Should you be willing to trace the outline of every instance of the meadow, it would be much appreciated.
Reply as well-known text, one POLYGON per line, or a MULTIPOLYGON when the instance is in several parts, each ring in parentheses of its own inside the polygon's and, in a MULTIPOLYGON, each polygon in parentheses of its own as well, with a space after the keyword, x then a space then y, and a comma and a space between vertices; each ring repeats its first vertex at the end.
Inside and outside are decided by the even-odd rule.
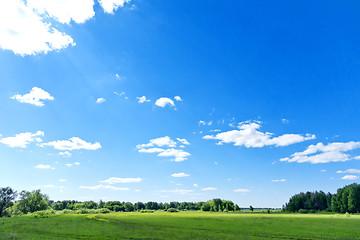
POLYGON ((350 239, 360 239, 360 215, 338 214, 276 214, 254 213, 226 213, 189 211, 172 213, 159 211, 153 213, 127 212, 102 214, 57 214, 44 217, 24 216, 0 219, 0 239, 350 239))

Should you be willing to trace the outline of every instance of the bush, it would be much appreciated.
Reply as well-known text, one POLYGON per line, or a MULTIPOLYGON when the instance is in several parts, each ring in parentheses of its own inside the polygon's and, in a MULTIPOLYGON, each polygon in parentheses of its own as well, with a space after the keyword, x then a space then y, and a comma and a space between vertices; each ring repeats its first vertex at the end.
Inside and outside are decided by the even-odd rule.
POLYGON ((305 214, 309 213, 310 211, 306 209, 300 209, 298 212, 298 213, 305 214))
POLYGON ((178 212, 178 210, 174 208, 171 208, 167 209, 167 212, 178 212))
POLYGON ((142 213, 154 213, 154 210, 143 209, 139 212, 142 213))
POLYGON ((95 213, 99 214, 103 214, 110 213, 110 210, 106 208, 99 208, 101 209, 97 209, 96 208, 95 213))

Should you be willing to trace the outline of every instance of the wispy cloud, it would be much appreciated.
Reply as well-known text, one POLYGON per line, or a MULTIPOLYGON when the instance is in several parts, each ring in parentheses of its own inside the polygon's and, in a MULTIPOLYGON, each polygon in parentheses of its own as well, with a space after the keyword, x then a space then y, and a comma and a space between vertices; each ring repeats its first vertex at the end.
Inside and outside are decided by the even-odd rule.
POLYGON ((190 176, 190 174, 182 173, 174 173, 170 175, 173 177, 179 178, 182 177, 186 177, 190 176))
POLYGON ((138 178, 124 178, 112 177, 106 180, 102 181, 99 182, 109 183, 108 184, 125 183, 137 183, 142 181, 142 178, 136 177, 138 178))
POLYGON ((82 186, 78 187, 81 189, 98 190, 103 190, 103 189, 107 190, 124 191, 128 191, 131 189, 127 188, 122 188, 109 185, 98 185, 94 186, 82 186))
POLYGON ((247 193, 251 191, 248 189, 235 189, 234 192, 247 193))
POLYGON ((336 142, 325 145, 321 142, 315 145, 310 145, 305 151, 301 152, 297 152, 293 154, 288 158, 283 158, 279 161, 295 162, 302 163, 307 162, 313 164, 323 163, 336 162, 343 162, 351 160, 350 154, 343 153, 345 152, 359 148, 360 148, 360 142, 356 142, 350 141, 352 142, 341 143, 343 142, 336 142))
POLYGON ((68 150, 68 151, 84 149, 85 150, 96 150, 101 148, 101 146, 99 142, 91 143, 85 141, 77 137, 73 137, 68 140, 61 140, 44 143, 39 145, 43 147, 46 146, 51 146, 55 149, 60 150, 68 150))
POLYGON ((107 100, 104 98, 98 98, 96 101, 96 103, 100 104, 105 102, 107 100))
POLYGON ((298 134, 285 134, 274 138, 272 133, 258 131, 261 127, 261 121, 247 121, 239 123, 238 128, 240 130, 233 130, 216 134, 217 135, 207 135, 202 138, 207 139, 219 140, 218 144, 220 145, 224 143, 233 143, 234 146, 244 146, 248 148, 257 148, 274 145, 278 147, 281 146, 286 146, 297 143, 312 139, 315 139, 315 135, 306 134, 305 136, 298 134))

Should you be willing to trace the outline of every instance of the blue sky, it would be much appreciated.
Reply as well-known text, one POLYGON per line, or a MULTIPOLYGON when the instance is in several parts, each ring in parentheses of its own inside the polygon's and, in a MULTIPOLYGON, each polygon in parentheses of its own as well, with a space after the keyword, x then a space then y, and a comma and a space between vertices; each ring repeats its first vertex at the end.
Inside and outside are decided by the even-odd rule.
POLYGON ((359 2, 316 1, 304 1, 297 3, 286 1, 226 1, 195 1, 93 0, 69 1, 14 0, 0 3, 0 135, 1 186, 10 186, 18 190, 41 189, 53 199, 144 201, 205 201, 216 197, 231 200, 243 207, 281 207, 292 195, 302 191, 316 191, 335 192, 337 188, 358 181, 360 165, 359 89, 360 63, 359 2))

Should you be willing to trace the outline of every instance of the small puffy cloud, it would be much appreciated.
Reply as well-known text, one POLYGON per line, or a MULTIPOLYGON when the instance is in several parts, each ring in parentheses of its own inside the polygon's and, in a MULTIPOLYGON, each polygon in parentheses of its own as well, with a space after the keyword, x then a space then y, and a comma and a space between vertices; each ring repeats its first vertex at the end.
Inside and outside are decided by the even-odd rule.
POLYGON ((176 138, 179 142, 185 145, 190 145, 190 144, 186 139, 176 138))
POLYGON ((44 106, 44 102, 42 101, 49 100, 54 100, 54 97, 52 96, 47 92, 42 89, 37 87, 33 87, 31 91, 29 93, 22 95, 17 94, 9 98, 19 101, 21 103, 26 103, 34 105, 40 107, 44 106))
POLYGON ((356 174, 360 174, 360 170, 358 169, 348 169, 344 171, 338 171, 335 173, 345 173, 356 174))
POLYGON ((290 123, 289 122, 289 120, 283 118, 282 120, 281 118, 281 122, 284 124, 290 123))
POLYGON ((180 96, 176 96, 173 98, 177 101, 182 101, 182 98, 180 96))
POLYGON ((215 135, 207 135, 202 138, 205 139, 219 140, 218 144, 231 143, 235 146, 244 146, 248 148, 257 148, 274 145, 278 147, 281 146, 287 146, 292 144, 301 142, 312 139, 315 139, 315 135, 307 134, 304 136, 297 134, 285 134, 274 138, 272 133, 258 131, 261 127, 261 121, 248 121, 239 123, 238 128, 240 130, 232 130, 225 132, 219 133, 215 135))
POLYGON ((204 125, 206 125, 206 122, 202 120, 200 120, 198 124, 199 126, 204 125))
POLYGON ((182 173, 174 173, 170 175, 173 177, 178 177, 176 178, 182 177, 186 177, 190 176, 190 174, 182 173))
POLYGON ((35 168, 42 169, 50 169, 54 170, 56 168, 54 168, 49 165, 39 164, 35 166, 35 168))
POLYGON ((138 103, 142 103, 149 102, 151 101, 147 99, 146 96, 141 96, 143 97, 137 97, 138 101, 138 103))
POLYGON ((155 105, 163 108, 168 105, 171 106, 175 107, 174 101, 169 98, 164 97, 160 97, 162 98, 157 99, 155 103, 155 105))
POLYGON ((62 182, 66 182, 68 180, 64 179, 60 179, 57 181, 62 182))
POLYGON ((356 180, 360 177, 353 175, 346 175, 341 178, 341 179, 346 180, 356 180))
POLYGON ((66 151, 62 152, 59 152, 59 155, 65 157, 69 157, 73 155, 69 152, 67 151, 66 151))
POLYGON ((107 100, 104 98, 98 98, 96 101, 96 103, 100 104, 105 102, 107 100))
POLYGON ((127 188, 122 188, 109 185, 98 185, 94 186, 81 186, 78 188, 83 189, 96 190, 100 190, 104 189, 107 190, 124 191, 128 191, 131 189, 127 188))
POLYGON ((101 148, 101 146, 99 142, 91 143, 85 141, 77 137, 73 137, 68 140, 62 140, 54 141, 46 143, 41 144, 40 146, 51 146, 58 150, 68 150, 68 151, 84 149, 85 150, 96 150, 101 148))
POLYGON ((193 184, 194 187, 199 187, 199 185, 197 184, 193 184))
MULTIPOLYGON (((49 15, 41 16, 41 11, 47 10, 49 5, 57 5, 56 3, 66 2, 64 1, 57 1, 43 0, 41 4, 36 3, 41 1, 30 0, 26 1, 18 0, 13 0, 9 1, 0 1, 0 48, 13 51, 16 54, 23 55, 34 55, 40 53, 45 53, 56 50, 60 50, 69 46, 70 45, 74 46, 75 44, 72 38, 68 35, 54 28, 48 20, 49 15), (43 7, 39 7, 42 3, 43 7)), ((71 2, 76 5, 76 1, 66 0, 67 3, 71 2)), ((48 10, 53 14, 55 12, 48 10)), ((59 12, 60 8, 56 11, 59 12)))
POLYGON ((127 3, 131 1, 129 0, 98 0, 99 3, 104 10, 104 12, 112 14, 120 7, 123 7, 125 3, 127 3))
POLYGON ((193 190, 180 189, 177 189, 173 190, 161 190, 158 192, 167 193, 172 193, 177 194, 184 195, 194 192, 193 190))
POLYGON ((108 184, 125 183, 137 183, 142 181, 142 178, 136 177, 138 178, 124 178, 112 177, 106 180, 102 181, 99 182, 109 183, 108 184))
POLYGON ((80 165, 80 163, 78 162, 74 162, 74 165, 80 165))
POLYGON ((8 146, 13 148, 15 147, 26 148, 29 143, 36 141, 36 142, 40 142, 43 140, 39 137, 42 136, 44 136, 44 132, 40 131, 35 132, 37 133, 33 133, 29 132, 16 134, 15 137, 9 137, 0 139, 0 143, 2 143, 8 146))
POLYGON ((300 163, 307 162, 314 164, 322 163, 337 162, 342 162, 352 160, 349 154, 343 153, 345 152, 359 148, 360 148, 360 142, 351 141, 346 143, 338 142, 330 143, 327 145, 325 145, 321 142, 315 145, 310 145, 305 151, 301 152, 297 152, 293 154, 288 158, 283 158, 279 161, 296 162, 300 163))
POLYGON ((65 164, 66 167, 73 167, 73 164, 69 163, 65 164))
POLYGON ((251 191, 248 189, 235 189, 234 192, 247 193, 251 191))
POLYGON ((272 182, 285 182, 287 180, 285 179, 281 179, 277 180, 272 180, 272 182))
POLYGON ((213 191, 217 190, 217 188, 211 187, 206 187, 208 188, 203 188, 200 190, 205 191, 213 191))
POLYGON ((136 146, 138 149, 148 147, 152 147, 156 146, 161 147, 167 146, 168 147, 174 147, 178 144, 175 141, 171 140, 171 138, 167 136, 166 136, 164 137, 163 137, 152 139, 146 144, 141 144, 136 146))

